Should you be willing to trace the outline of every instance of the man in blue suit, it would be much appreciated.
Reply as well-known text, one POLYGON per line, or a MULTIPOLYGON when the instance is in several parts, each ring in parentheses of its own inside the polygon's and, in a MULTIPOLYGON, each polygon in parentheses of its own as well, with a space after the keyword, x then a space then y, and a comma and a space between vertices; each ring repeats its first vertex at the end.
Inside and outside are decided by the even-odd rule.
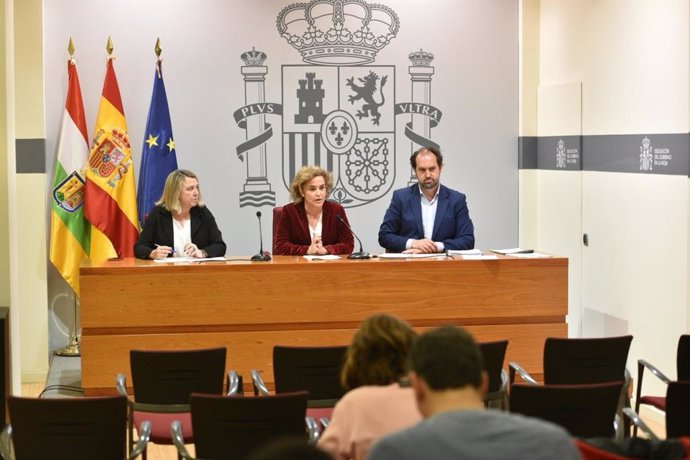
POLYGON ((378 243, 388 251, 399 253, 434 253, 449 250, 470 249, 474 248, 474 228, 470 218, 465 195, 440 184, 440 176, 443 165, 443 158, 440 151, 432 147, 424 147, 413 153, 410 160, 418 180, 418 184, 395 191, 379 231, 378 243))

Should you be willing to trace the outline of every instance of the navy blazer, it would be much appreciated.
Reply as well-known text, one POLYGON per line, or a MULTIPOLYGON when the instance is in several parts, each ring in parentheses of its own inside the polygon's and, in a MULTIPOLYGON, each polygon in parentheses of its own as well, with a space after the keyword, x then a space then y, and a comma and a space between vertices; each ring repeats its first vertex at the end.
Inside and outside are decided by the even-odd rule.
MULTIPOLYGON (((291 203, 284 206, 281 215, 276 234, 274 251, 275 255, 305 255, 311 243, 311 235, 303 200, 298 203, 291 203)), ((354 239, 352 233, 343 223, 338 221, 337 216, 341 216, 344 221, 349 223, 343 207, 337 203, 328 200, 323 203, 322 218, 322 244, 329 254, 351 254, 354 247, 354 239)))
MULTIPOLYGON (((149 214, 143 229, 134 247, 136 257, 142 259, 148 259, 156 244, 172 247, 174 246, 174 236, 171 212, 160 206, 156 206, 149 214)), ((213 216, 208 207, 191 207, 190 214, 191 221, 190 226, 191 240, 198 248, 207 252, 208 257, 215 257, 224 256, 226 251, 226 245, 222 239, 222 235, 213 216)))
MULTIPOLYGON (((406 249, 406 243, 408 239, 424 239, 424 233, 421 206, 421 201, 419 185, 415 184, 407 188, 396 190, 393 194, 390 205, 385 214, 383 222, 380 227, 378 239, 380 245, 388 251, 399 253, 406 249)), ((440 184, 434 225, 431 239, 436 242, 443 242, 445 249, 453 250, 470 249, 474 248, 474 231, 473 224, 470 218, 465 195, 440 184)))

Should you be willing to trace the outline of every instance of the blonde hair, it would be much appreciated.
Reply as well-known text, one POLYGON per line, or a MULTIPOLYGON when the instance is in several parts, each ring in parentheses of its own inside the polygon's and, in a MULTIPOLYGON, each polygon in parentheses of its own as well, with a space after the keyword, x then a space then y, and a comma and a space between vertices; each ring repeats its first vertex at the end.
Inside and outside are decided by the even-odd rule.
POLYGON ((327 196, 330 196, 333 189, 333 179, 331 173, 321 167, 315 166, 303 166, 296 174, 290 188, 291 197, 294 202, 298 203, 302 201, 303 197, 301 192, 305 183, 316 177, 322 176, 324 179, 327 191, 327 196))
MULTIPOLYGON (((162 206, 165 209, 171 212, 179 213, 182 211, 179 200, 186 178, 198 179, 194 173, 188 170, 180 169, 172 172, 167 177, 162 195, 160 199, 154 204, 162 206)), ((204 204, 200 189, 199 194, 198 206, 203 208, 204 204)))
POLYGON ((387 385, 393 383, 406 376, 410 351, 417 337, 416 333, 408 323, 394 316, 386 314, 377 314, 366 319, 360 327, 347 350, 340 378, 342 385, 347 391, 365 385, 387 385))

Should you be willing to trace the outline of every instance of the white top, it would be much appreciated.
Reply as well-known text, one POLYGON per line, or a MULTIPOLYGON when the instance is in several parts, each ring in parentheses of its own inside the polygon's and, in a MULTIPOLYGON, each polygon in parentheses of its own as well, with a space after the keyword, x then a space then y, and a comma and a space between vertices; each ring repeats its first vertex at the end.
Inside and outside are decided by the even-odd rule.
POLYGON ((310 226, 310 235, 312 239, 316 237, 320 237, 322 234, 322 213, 320 213, 319 216, 318 220, 314 228, 310 226))
POLYGON ((188 218, 181 222, 172 217, 173 229, 174 252, 173 257, 181 257, 185 256, 184 249, 187 244, 191 242, 191 219, 188 218))

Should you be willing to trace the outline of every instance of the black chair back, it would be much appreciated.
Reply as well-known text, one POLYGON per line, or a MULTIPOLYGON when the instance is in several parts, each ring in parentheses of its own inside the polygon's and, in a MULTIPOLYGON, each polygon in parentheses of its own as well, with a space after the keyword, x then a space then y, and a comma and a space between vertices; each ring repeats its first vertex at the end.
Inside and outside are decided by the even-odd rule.
POLYGON ((505 356, 508 344, 508 340, 501 340, 503 341, 483 342, 478 344, 482 353, 484 363, 484 367, 489 377, 489 385, 488 392, 493 393, 501 390, 502 381, 501 374, 503 369, 505 356))
POLYGON ((319 400, 331 400, 333 405, 345 392, 340 382, 340 372, 348 346, 312 347, 300 347, 274 346, 273 351, 273 366, 276 392, 280 393, 300 391, 308 391, 310 401, 319 400))
POLYGON ((206 459, 244 459, 249 453, 273 439, 286 436, 303 436, 307 440, 305 421, 307 398, 307 392, 297 392, 271 396, 253 397, 242 397, 193 394, 190 398, 196 457, 206 459))
POLYGON ((510 397, 510 411, 516 413, 539 418, 555 423, 565 428, 572 436, 585 438, 594 437, 613 437, 615 433, 613 424, 623 383, 619 382, 584 385, 543 385, 515 384, 511 386, 510 397))
POLYGON ((544 383, 548 385, 570 384, 587 384, 620 381, 624 381, 626 364, 632 336, 627 336, 596 338, 547 338, 544 347, 544 383))
POLYGON ((690 436, 690 382, 683 382, 673 381, 668 384, 666 399, 666 436, 668 439, 673 438, 678 438, 684 436, 690 436))
POLYGON ((679 339, 677 351, 677 381, 690 381, 690 335, 681 335, 679 339))
POLYGON ((8 400, 9 412, 13 431, 12 436, 16 459, 87 460, 99 459, 106 460, 123 460, 126 456, 127 401, 125 396, 77 398, 39 399, 10 396, 8 400))
POLYGON ((130 350, 130 360, 134 398, 137 403, 156 404, 188 404, 190 394, 196 392, 203 393, 222 394, 223 390, 226 359, 226 347, 209 349, 164 351, 140 350, 130 350))

